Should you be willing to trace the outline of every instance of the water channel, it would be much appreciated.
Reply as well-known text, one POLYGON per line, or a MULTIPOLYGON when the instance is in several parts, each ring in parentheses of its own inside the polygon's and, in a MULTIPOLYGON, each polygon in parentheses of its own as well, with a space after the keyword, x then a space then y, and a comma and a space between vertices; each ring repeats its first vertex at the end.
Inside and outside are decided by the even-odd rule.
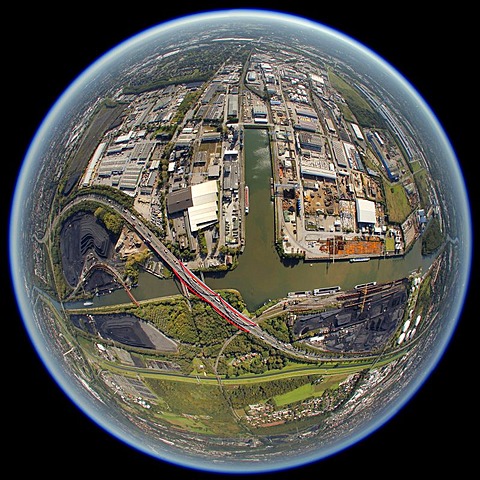
MULTIPOLYGON (((284 297, 289 291, 307 290, 338 285, 344 290, 352 288, 357 284, 373 281, 386 282, 404 277, 417 268, 427 269, 434 259, 421 256, 421 242, 417 242, 405 257, 373 259, 368 262, 351 263, 347 261, 323 262, 299 262, 288 265, 282 263, 274 247, 274 206, 270 196, 270 179, 272 175, 268 131, 264 129, 246 129, 244 134, 245 180, 249 188, 250 209, 246 219, 246 244, 244 252, 240 257, 237 268, 221 276, 205 276, 206 283, 213 289, 234 288, 241 292, 249 311, 253 311, 268 300, 284 297)), ((136 298, 140 300, 180 293, 173 280, 161 280, 147 273, 141 273, 138 286, 133 292, 136 298)), ((125 292, 119 290, 109 295, 95 298, 94 306, 107 305, 129 301, 125 292)))

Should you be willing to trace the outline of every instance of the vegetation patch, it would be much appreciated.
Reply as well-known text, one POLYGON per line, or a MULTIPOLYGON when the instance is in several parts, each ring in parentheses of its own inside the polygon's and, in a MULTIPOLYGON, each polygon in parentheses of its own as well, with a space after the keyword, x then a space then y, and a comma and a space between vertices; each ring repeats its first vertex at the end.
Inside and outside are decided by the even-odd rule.
POLYGON ((119 236, 123 227, 124 223, 123 218, 112 210, 104 207, 98 207, 94 213, 95 217, 101 221, 107 230, 117 237, 119 236))
POLYGON ((379 115, 374 111, 370 105, 357 90, 356 90, 340 76, 336 74, 331 70, 329 70, 329 79, 335 89, 338 90, 345 99, 351 111, 356 118, 359 124, 364 127, 383 127, 383 121, 379 115))
POLYGON ((438 217, 434 217, 430 222, 427 227, 422 237, 422 255, 428 255, 432 254, 438 250, 443 243, 444 237, 438 217))
POLYGON ((160 379, 146 378, 145 381, 149 387, 163 402, 167 406, 168 412, 162 414, 166 420, 183 428, 196 430, 203 429, 207 433, 224 436, 234 435, 240 433, 240 428, 233 417, 233 413, 218 384, 192 383, 179 382, 160 379))
POLYGON ((302 387, 307 388, 314 382, 318 381, 323 377, 319 375, 306 375, 304 376, 273 380, 248 384, 237 385, 226 387, 225 391, 234 408, 241 408, 271 399, 274 397, 287 394, 293 390, 302 387))
POLYGON ((418 191, 420 199, 420 203, 424 209, 428 209, 431 203, 430 196, 430 184, 429 186, 430 179, 427 171, 423 168, 418 170, 414 174, 414 180, 416 184, 418 191))
POLYGON ((276 406, 278 407, 302 401, 315 395, 316 386, 310 383, 309 383, 293 390, 285 394, 275 396, 273 400, 276 406))
POLYGON ((349 374, 342 374, 340 375, 333 375, 321 377, 310 383, 304 385, 284 394, 275 396, 273 399, 274 404, 279 407, 303 401, 309 398, 314 397, 322 396, 327 389, 337 388, 340 382, 346 378, 349 374))
POLYGON ((412 208, 408 199, 404 188, 402 184, 393 184, 383 179, 384 183, 384 189, 389 221, 391 223, 400 224, 404 222, 411 212, 412 208))

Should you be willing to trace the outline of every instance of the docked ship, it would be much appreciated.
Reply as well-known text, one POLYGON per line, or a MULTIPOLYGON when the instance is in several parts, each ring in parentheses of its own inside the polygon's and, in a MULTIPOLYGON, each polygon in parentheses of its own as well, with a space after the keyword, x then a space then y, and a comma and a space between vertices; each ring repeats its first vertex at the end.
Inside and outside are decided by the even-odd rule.
POLYGON ((362 262, 366 262, 370 260, 370 257, 355 257, 357 258, 352 258, 349 260, 351 263, 362 262))
POLYGON ((249 212, 249 187, 247 186, 245 186, 245 213, 248 214, 249 212))
POLYGON ((367 288, 372 286, 376 286, 377 284, 376 280, 375 281, 369 282, 356 285, 355 286, 354 288, 357 290, 367 288))

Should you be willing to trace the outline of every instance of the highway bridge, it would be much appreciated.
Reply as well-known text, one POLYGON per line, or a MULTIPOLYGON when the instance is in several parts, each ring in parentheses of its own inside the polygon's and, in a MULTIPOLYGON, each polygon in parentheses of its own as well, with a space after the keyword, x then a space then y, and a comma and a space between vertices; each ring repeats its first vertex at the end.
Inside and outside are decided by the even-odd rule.
MULTIPOLYGON (((323 358, 321 354, 299 351, 290 344, 279 340, 264 330, 252 320, 229 304, 222 296, 213 290, 200 279, 164 245, 136 214, 113 200, 104 196, 96 194, 86 194, 77 197, 66 206, 62 210, 56 217, 48 232, 46 232, 43 239, 38 241, 45 241, 50 232, 54 231, 54 227, 64 213, 75 205, 87 201, 92 201, 110 208, 124 218, 127 223, 131 226, 150 248, 154 252, 168 265, 179 281, 186 292, 190 292, 208 304, 222 317, 240 330, 255 336, 278 350, 304 360, 315 361, 332 360, 331 356, 323 358)), ((359 357, 352 356, 348 360, 365 360, 369 358, 377 358, 378 354, 372 354, 359 357)))
POLYGON ((144 222, 129 210, 113 200, 97 194, 87 194, 75 198, 62 212, 81 202, 90 200, 104 205, 110 208, 123 217, 139 235, 149 247, 154 252, 167 264, 185 289, 212 306, 214 310, 226 320, 241 330, 246 332, 250 332, 255 328, 260 332, 264 332, 258 325, 227 302, 221 295, 210 288, 200 279, 161 242, 144 223, 144 222))

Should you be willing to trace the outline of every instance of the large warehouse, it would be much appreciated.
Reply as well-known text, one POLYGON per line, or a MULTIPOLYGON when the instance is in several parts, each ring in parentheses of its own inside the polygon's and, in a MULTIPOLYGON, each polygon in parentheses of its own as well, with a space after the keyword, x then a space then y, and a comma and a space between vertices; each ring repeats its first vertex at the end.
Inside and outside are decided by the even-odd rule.
POLYGON ((191 186, 191 191, 193 206, 188 208, 188 214, 190 226, 190 230, 193 232, 200 230, 202 228, 215 224, 218 220, 218 186, 216 180, 212 180, 191 186))
POLYGON ((169 215, 181 212, 187 210, 190 228, 191 233, 214 224, 218 221, 218 186, 216 180, 212 180, 170 193, 167 198, 167 208, 169 215))
POLYGON ((375 202, 369 200, 361 199, 356 198, 357 221, 360 227, 366 227, 375 225, 376 221, 376 217, 375 202))

